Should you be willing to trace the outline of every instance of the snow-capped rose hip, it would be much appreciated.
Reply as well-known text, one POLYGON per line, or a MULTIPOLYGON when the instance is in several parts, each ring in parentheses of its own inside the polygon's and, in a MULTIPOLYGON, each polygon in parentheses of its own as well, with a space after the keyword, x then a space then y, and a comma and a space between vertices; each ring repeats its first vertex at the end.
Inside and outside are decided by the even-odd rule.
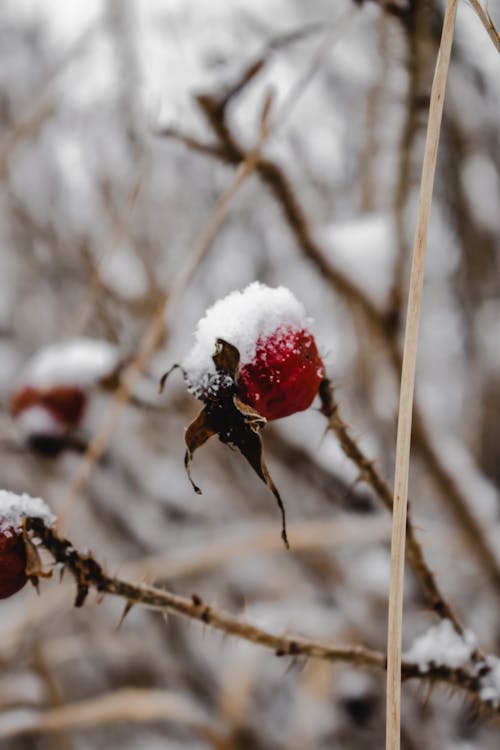
POLYGON ((240 367, 237 380, 239 394, 242 401, 253 407, 269 421, 285 417, 308 408, 317 394, 319 386, 324 377, 324 367, 313 336, 307 329, 300 330, 281 326, 271 334, 258 340, 253 360, 240 367))
POLYGON ((27 555, 25 539, 23 537, 23 522, 26 517, 41 518, 46 526, 50 526, 54 523, 55 519, 45 503, 39 498, 34 498, 25 494, 20 495, 0 489, 0 600, 9 597, 21 590, 29 579, 26 571, 27 563, 27 555))
POLYGON ((220 386, 225 384, 225 375, 217 368, 213 359, 215 343, 219 338, 237 348, 239 355, 239 367, 236 377, 240 398, 253 407, 267 419, 277 419, 308 408, 312 402, 324 375, 323 363, 310 329, 310 321, 303 306, 286 287, 271 288, 255 281, 242 291, 234 291, 210 307, 197 325, 194 346, 181 364, 189 389, 199 399, 216 396, 220 386))
MULTIPOLYGON (((302 305, 286 287, 271 288, 255 281, 242 291, 233 292, 209 308, 197 326, 194 345, 181 366, 189 391, 204 403, 202 411, 186 431, 185 465, 195 491, 201 492, 191 479, 190 468, 193 453, 213 435, 217 435, 222 442, 238 449, 274 494, 282 514, 282 538, 288 547, 284 506, 263 459, 260 431, 267 421, 285 417, 308 408, 317 394, 324 379, 324 366, 302 305)), ((161 386, 166 380, 167 372, 162 379, 161 386)))
POLYGON ((85 446, 85 435, 89 427, 89 409, 96 388, 112 376, 119 364, 117 348, 109 342, 88 338, 78 338, 49 345, 40 350, 27 362, 19 376, 10 396, 10 408, 22 438, 30 448, 46 455, 56 455, 64 449, 82 450, 85 446))

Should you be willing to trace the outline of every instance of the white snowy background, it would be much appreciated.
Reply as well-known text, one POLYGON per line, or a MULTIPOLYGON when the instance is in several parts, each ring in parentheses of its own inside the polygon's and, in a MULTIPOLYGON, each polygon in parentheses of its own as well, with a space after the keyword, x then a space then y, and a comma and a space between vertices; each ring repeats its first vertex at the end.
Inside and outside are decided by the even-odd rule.
MULTIPOLYGON (((364 293, 400 347, 428 99, 443 6, 439 0, 388 3, 400 16, 373 2, 111 0, 107 1, 3 0, 0 11, 0 460, 2 489, 43 497, 55 513, 63 508, 82 457, 71 453, 43 460, 26 449, 7 405, 27 359, 44 346, 82 335, 110 341, 125 359, 137 351, 146 328, 235 173, 234 168, 160 134, 171 127, 207 144, 216 141, 194 95, 224 91, 253 61, 266 54, 266 66, 228 107, 228 124, 245 149, 256 145, 263 101, 271 86, 277 123, 263 151, 284 170, 325 260, 364 293)), ((200 408, 174 371, 162 396, 156 395, 159 376, 188 353, 197 321, 215 300, 255 280, 288 287, 304 305, 351 432, 387 479, 392 482, 398 385, 388 353, 356 308, 303 252, 272 193, 255 174, 242 187, 193 280, 169 309, 164 335, 135 393, 143 403, 127 406, 67 525, 68 536, 117 574, 166 584, 178 593, 194 594, 278 633, 295 633, 333 643, 385 648, 390 529, 388 515, 345 456, 316 408, 266 427, 263 437, 269 469, 286 503, 292 551, 283 550, 275 501, 241 458, 214 439, 196 454, 192 472, 204 495, 195 495, 183 470, 184 429, 200 408), (310 529, 310 541, 299 553, 292 545, 310 529)), ((323 663, 276 659, 272 653, 179 619, 133 609, 118 632, 120 603, 92 599, 82 610, 73 610, 70 580, 43 582, 40 598, 30 587, 0 604, 0 750, 188 749, 310 750, 381 748, 384 735, 384 674, 323 663), (49 708, 112 694, 127 687, 166 691, 178 701, 169 720, 99 724, 60 733, 15 734, 49 708), (198 721, 211 726, 224 745, 195 729, 198 721)), ((429 237, 416 397, 435 454, 472 510, 494 555, 500 547, 500 58, 467 2, 460 2, 429 237)), ((461 664, 476 641, 487 653, 500 654, 500 587, 448 503, 424 452, 416 450, 411 473, 411 509, 427 558, 472 640, 459 642, 428 613, 411 573, 406 580, 404 647, 421 665, 435 659, 461 664)), ((475 713, 460 691, 404 685, 402 746, 408 750, 492 750, 499 745, 499 725, 475 713)), ((493 660, 490 683, 483 698, 498 699, 500 668, 493 660)), ((93 431, 105 419, 108 395, 93 406, 93 431)), ((490 12, 500 22, 499 0, 490 1, 490 12)))

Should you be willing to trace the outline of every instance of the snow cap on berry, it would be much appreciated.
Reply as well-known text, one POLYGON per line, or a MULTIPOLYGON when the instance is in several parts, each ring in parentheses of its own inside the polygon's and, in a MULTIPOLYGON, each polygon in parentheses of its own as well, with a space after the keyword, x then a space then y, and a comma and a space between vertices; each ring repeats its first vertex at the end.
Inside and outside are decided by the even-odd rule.
POLYGON ((6 490, 0 490, 0 534, 5 533, 9 535, 21 532, 23 519, 28 517, 41 518, 46 526, 52 526, 56 519, 44 501, 40 498, 32 497, 25 493, 20 495, 6 490))
POLYGON ((116 346, 104 340, 82 337, 50 344, 42 348, 27 362, 20 375, 19 385, 29 385, 38 389, 47 389, 57 386, 72 386, 89 387, 112 371, 118 362, 118 352, 116 346))
POLYGON ((195 343, 182 364, 190 392, 199 397, 211 391, 216 392, 219 384, 215 366, 212 357, 217 339, 223 339, 239 350, 241 367, 254 359, 258 343, 272 334, 280 328, 303 330, 311 324, 312 320, 306 316, 305 308, 296 298, 290 290, 283 286, 273 288, 258 282, 253 282, 242 291, 234 291, 210 307, 198 324, 195 333, 195 343))

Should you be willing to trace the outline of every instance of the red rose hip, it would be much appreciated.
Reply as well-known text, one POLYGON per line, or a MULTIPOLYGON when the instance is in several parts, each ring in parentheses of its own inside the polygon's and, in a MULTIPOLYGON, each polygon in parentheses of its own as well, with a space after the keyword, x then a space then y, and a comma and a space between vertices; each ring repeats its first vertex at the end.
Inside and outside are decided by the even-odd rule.
POLYGON ((27 581, 26 570, 26 552, 24 542, 22 535, 18 533, 11 527, 0 530, 0 599, 8 598, 24 587, 27 581))
POLYGON ((92 413, 97 409, 90 409, 98 388, 109 378, 114 378, 120 365, 117 348, 109 342, 90 338, 76 338, 49 344, 41 349, 27 362, 17 378, 10 397, 10 410, 16 422, 20 436, 27 445, 49 455, 54 455, 73 444, 70 438, 85 435, 91 428, 92 413))
POLYGON ((0 489, 0 599, 8 598, 23 588, 27 581, 26 569, 27 563, 26 547, 23 536, 23 526, 25 518, 37 518, 43 521, 45 526, 50 527, 55 523, 55 518, 41 498, 31 497, 26 494, 20 494, 0 489))
POLYGON ((324 367, 313 336, 306 328, 299 330, 280 326, 273 334, 258 339, 253 360, 242 365, 238 375, 238 387, 241 399, 269 421, 285 417, 308 408, 314 399, 324 375, 324 367))
POLYGON ((194 452, 216 434, 222 443, 239 450, 258 476, 273 493, 282 516, 282 539, 288 549, 284 504, 265 463, 260 433, 267 421, 285 417, 308 408, 320 389, 326 371, 310 328, 304 307, 286 287, 272 288, 255 281, 242 291, 234 291, 210 307, 196 327, 194 344, 182 363, 171 368, 162 378, 160 387, 174 367, 180 366, 190 392, 203 402, 203 408, 186 430, 185 437, 186 449, 184 462, 191 483, 197 493, 202 492, 192 479, 190 468, 194 452))

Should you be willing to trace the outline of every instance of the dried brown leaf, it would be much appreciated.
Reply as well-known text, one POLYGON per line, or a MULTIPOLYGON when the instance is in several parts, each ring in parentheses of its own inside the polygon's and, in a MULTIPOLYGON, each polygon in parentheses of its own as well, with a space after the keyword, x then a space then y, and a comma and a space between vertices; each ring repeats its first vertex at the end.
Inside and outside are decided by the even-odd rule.
POLYGON ((190 466, 194 452, 206 442, 212 436, 217 432, 209 423, 208 413, 207 408, 204 408, 186 430, 185 437, 186 449, 184 461, 187 474, 195 492, 198 494, 202 494, 201 490, 193 481, 190 470, 190 466))

